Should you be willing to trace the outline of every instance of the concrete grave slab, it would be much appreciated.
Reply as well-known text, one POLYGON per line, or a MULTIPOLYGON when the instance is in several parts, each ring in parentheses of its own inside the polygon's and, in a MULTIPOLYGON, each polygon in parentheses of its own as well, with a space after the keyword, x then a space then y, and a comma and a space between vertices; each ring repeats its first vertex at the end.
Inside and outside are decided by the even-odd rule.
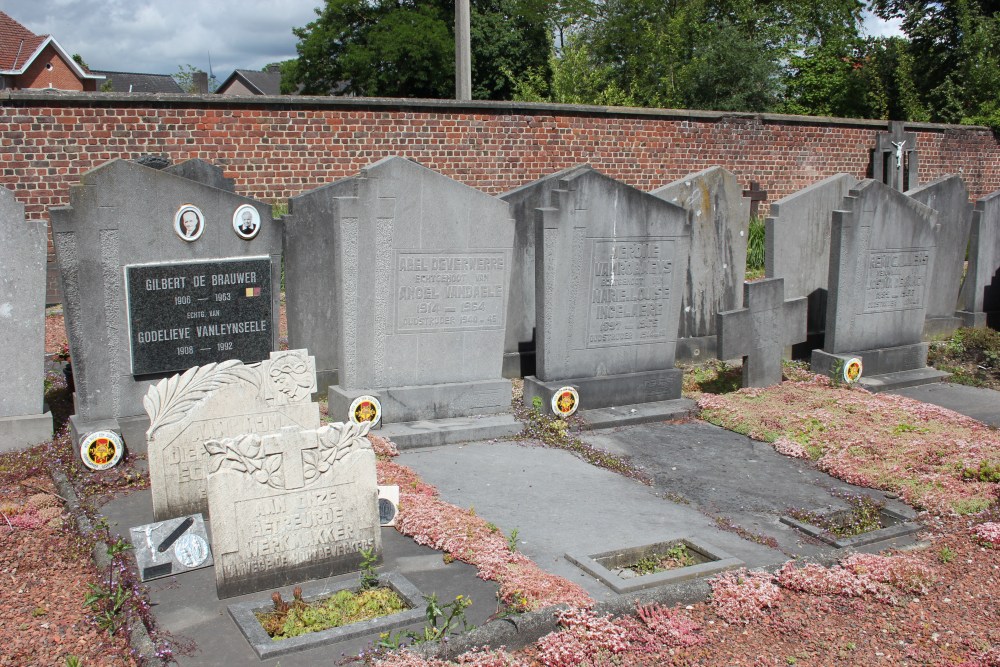
POLYGON ((286 427, 273 434, 252 434, 204 442, 210 457, 208 480, 208 498, 212 519, 212 543, 218 596, 223 598, 356 570, 360 566, 364 549, 381 553, 374 452, 367 438, 368 425, 334 423, 317 429, 286 427))
POLYGON ((247 366, 237 360, 191 368, 183 374, 164 379, 149 388, 144 401, 150 424, 146 434, 154 517, 159 520, 196 513, 209 514, 206 485, 209 456, 204 447, 205 440, 234 437, 250 433, 264 434, 277 431, 289 425, 313 430, 320 427, 319 404, 311 402, 311 395, 316 391, 314 359, 304 350, 271 352, 269 360, 247 366))
POLYGON ((749 224, 750 200, 742 196, 742 189, 733 173, 721 167, 710 167, 655 190, 650 194, 685 208, 691 236, 690 251, 685 262, 680 262, 685 278, 681 300, 677 352, 677 360, 698 361, 716 356, 715 315, 720 312, 742 308, 742 285, 744 281, 749 224))
POLYGON ((530 406, 537 395, 548 406, 554 393, 562 386, 574 386, 580 394, 580 407, 590 409, 620 405, 680 399, 680 371, 674 367, 679 300, 684 278, 679 271, 687 256, 690 235, 684 210, 608 177, 586 166, 563 173, 558 188, 551 191, 551 206, 539 210, 535 230, 536 266, 535 293, 537 331, 536 376, 525 378, 524 402, 530 406))
POLYGON ((966 254, 968 250, 973 208, 969 201, 969 194, 963 179, 957 175, 941 177, 917 188, 907 191, 906 195, 928 206, 938 212, 939 227, 933 272, 929 278, 930 286, 924 332, 927 337, 944 334, 950 334, 963 325, 962 320, 957 314, 959 292, 964 271, 966 254))
POLYGON ((829 269, 832 212, 842 205, 843 199, 859 180, 850 174, 836 174, 811 185, 771 204, 769 214, 765 221, 765 275, 769 278, 784 278, 785 298, 808 297, 807 326, 813 348, 821 346, 825 324, 829 269))
POLYGON ((52 415, 44 405, 45 285, 47 233, 44 221, 25 221, 24 207, 7 188, 0 188, 0 346, 5 352, 0 358, 0 452, 22 448, 50 440, 53 432, 52 415))
POLYGON ((908 383, 937 381, 948 375, 928 368, 926 362, 927 344, 921 342, 935 262, 938 230, 938 212, 877 181, 865 180, 844 199, 843 210, 835 212, 833 220, 825 341, 823 349, 812 352, 812 367, 817 373, 830 374, 840 362, 852 357, 859 357, 865 366, 861 384, 880 391, 895 385, 893 374, 904 373, 900 380, 908 383))
MULTIPOLYGON (((80 183, 70 189, 70 206, 51 210, 54 243, 64 298, 64 309, 76 387, 71 425, 75 442, 104 423, 121 432, 119 421, 143 415, 142 397, 163 375, 135 375, 131 372, 134 347, 154 345, 173 351, 176 358, 191 358, 190 366, 238 358, 229 345, 246 329, 246 318, 236 315, 224 321, 213 315, 215 302, 261 299, 245 291, 280 278, 281 231, 271 218, 270 206, 161 170, 156 170, 123 160, 114 160, 82 175, 80 183), (161 266, 162 274, 141 284, 146 296, 168 299, 159 308, 166 324, 133 331, 126 296, 125 266, 161 266), (218 261, 263 257, 269 260, 267 275, 256 275, 254 285, 212 281, 208 278, 231 273, 222 269, 200 274, 201 287, 172 274, 193 263, 211 264, 218 261), (234 232, 233 213, 245 207, 251 209, 260 221, 258 233, 249 240, 234 232), (213 355, 196 361, 203 354, 213 355)), ((256 329, 266 325, 271 344, 260 358, 242 358, 246 363, 257 362, 277 346, 279 289, 272 289, 264 325, 257 319, 256 329)), ((126 446, 142 449, 142 443, 126 442, 126 446)))
POLYGON ((977 201, 974 211, 970 239, 968 269, 959 295, 959 310, 965 326, 990 327, 1000 330, 1000 189, 977 201))
POLYGON ((784 299, 783 278, 773 278, 744 284, 744 301, 746 309, 717 313, 718 355, 721 360, 743 357, 743 387, 766 387, 782 382, 782 358, 785 347, 806 340, 807 299, 803 297, 788 300, 784 299))

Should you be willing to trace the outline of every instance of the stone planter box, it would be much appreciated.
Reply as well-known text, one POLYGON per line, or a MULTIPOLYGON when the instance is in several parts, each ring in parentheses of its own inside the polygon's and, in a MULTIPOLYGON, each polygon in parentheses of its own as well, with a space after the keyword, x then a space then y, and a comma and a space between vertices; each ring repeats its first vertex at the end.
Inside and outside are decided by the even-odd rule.
MULTIPOLYGON (((264 630, 254 613, 273 610, 270 596, 228 606, 229 613, 260 659, 268 659, 328 644, 332 644, 365 636, 373 636, 421 621, 425 616, 423 596, 415 586, 401 575, 392 572, 378 576, 381 585, 392 589, 411 607, 405 611, 348 625, 281 640, 273 640, 264 630)), ((303 586, 303 599, 308 602, 328 597, 341 590, 358 588, 358 581, 350 581, 339 584, 326 583, 303 586)), ((285 599, 291 599, 293 587, 284 587, 288 590, 279 589, 285 599)))
POLYGON ((688 537, 594 554, 585 555, 570 553, 564 554, 567 559, 608 586, 616 593, 628 593, 668 585, 715 574, 726 570, 744 566, 743 561, 706 542, 688 537), (641 576, 622 570, 648 556, 664 552, 679 544, 684 544, 697 564, 641 576))
MULTIPOLYGON (((810 536, 839 549, 851 547, 858 547, 901 537, 915 533, 920 529, 920 525, 909 518, 893 510, 882 508, 880 518, 883 528, 850 537, 839 537, 822 528, 800 521, 788 516, 781 516, 780 521, 810 536)), ((843 510, 829 515, 835 517, 846 513, 850 510, 843 510)))

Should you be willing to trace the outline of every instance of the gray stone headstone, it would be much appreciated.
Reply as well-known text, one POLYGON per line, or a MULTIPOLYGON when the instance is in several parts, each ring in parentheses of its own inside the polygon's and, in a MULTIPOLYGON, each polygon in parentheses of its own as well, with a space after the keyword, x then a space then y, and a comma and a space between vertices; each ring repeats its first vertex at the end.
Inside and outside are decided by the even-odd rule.
POLYGON ((744 284, 744 297, 745 309, 718 313, 718 355, 721 360, 743 357, 743 387, 767 387, 782 382, 782 359, 784 347, 806 340, 806 322, 807 298, 801 297, 784 300, 783 278, 774 278, 744 284))
POLYGON ((587 166, 564 173, 545 208, 538 209, 535 227, 535 292, 537 335, 536 377, 526 377, 524 396, 528 406, 537 395, 547 406, 553 393, 563 385, 573 385, 580 393, 580 405, 587 409, 677 399, 680 395, 680 371, 674 367, 681 288, 691 235, 683 209, 603 175, 587 166))
POLYGON ((383 424, 506 412, 510 406, 510 384, 501 374, 514 230, 506 203, 405 159, 394 157, 379 161, 347 181, 323 187, 292 199, 292 218, 287 229, 289 266, 286 276, 289 301, 289 336, 294 345, 305 345, 317 355, 317 367, 329 372, 336 368, 339 382, 328 389, 330 415, 346 420, 353 399, 369 394, 381 400, 383 424), (333 355, 323 345, 336 345, 333 355))
MULTIPOLYGON (((191 357, 188 367, 206 363, 194 357, 210 353, 212 363, 236 357, 236 338, 249 330, 269 329, 272 350, 277 348, 280 289, 266 289, 271 299, 262 325, 259 317, 261 293, 254 289, 279 284, 281 265, 281 230, 272 220, 269 206, 162 170, 155 170, 124 160, 114 160, 82 175, 80 184, 70 189, 70 206, 51 210, 54 243, 64 298, 64 311, 76 387, 72 431, 75 441, 95 430, 125 430, 126 446, 142 451, 146 419, 141 399, 160 376, 132 375, 135 350, 150 344, 172 348, 178 359, 191 357), (175 294, 175 299, 150 309, 150 313, 162 312, 165 324, 158 327, 154 319, 141 330, 133 330, 127 295, 126 268, 153 264, 163 273, 140 286, 149 295, 175 294), (251 258, 269 259, 270 272, 256 272, 253 284, 229 285, 230 277, 211 280, 214 276, 233 273, 223 267, 203 273, 204 286, 178 280, 193 263, 213 263, 251 258), (250 240, 239 236, 232 225, 235 212, 244 205, 254 208, 260 220, 259 232, 250 240), (212 304, 222 300, 247 303, 254 312, 253 318, 228 312, 224 322, 212 304), (180 221, 193 206, 201 215, 188 240, 180 221), (128 425, 134 422, 143 422, 138 429, 128 425), (178 319, 191 322, 177 325, 178 319)), ((242 359, 252 363, 266 357, 267 349, 257 358, 242 359)))
POLYGON ((548 206, 553 190, 558 189, 562 180, 571 174, 587 167, 577 166, 550 175, 529 183, 503 194, 499 197, 510 204, 510 210, 515 222, 515 235, 510 293, 508 304, 503 373, 504 377, 522 377, 535 374, 536 323, 535 318, 535 232, 536 209, 548 206))
POLYGON ((825 328, 827 289, 832 216, 850 190, 857 185, 858 180, 850 174, 837 174, 813 184, 771 204, 770 214, 765 220, 765 275, 769 278, 783 278, 785 298, 807 297, 808 301, 807 327, 809 333, 821 341, 821 335, 825 328))
POLYGON ((969 242, 972 211, 968 191, 961 177, 957 175, 942 176, 929 183, 906 192, 905 194, 937 211, 939 224, 934 270, 930 278, 925 336, 950 334, 962 325, 962 319, 956 315, 959 294, 969 242))
POLYGON ((742 196, 742 189, 734 174, 721 167, 711 167, 653 191, 652 194, 684 208, 691 228, 691 249, 683 268, 686 278, 682 295, 677 356, 681 360, 694 360, 714 357, 716 353, 716 313, 742 308, 742 286, 745 278, 746 258, 749 224, 750 200, 742 196))
POLYGON ((960 291, 960 313, 966 326, 989 326, 995 329, 1000 329, 1000 191, 996 191, 978 201, 974 209, 970 240, 968 270, 960 291))
POLYGON ((287 426, 314 429, 320 426, 319 405, 310 400, 316 390, 314 361, 304 349, 271 353, 269 360, 247 366, 236 360, 192 368, 183 374, 164 379, 149 389, 143 401, 151 423, 147 433, 148 460, 154 516, 158 521, 195 513, 209 514, 206 487, 208 456, 204 448, 204 441, 250 434, 275 432, 287 426))
POLYGON ((208 499, 212 514, 212 541, 218 596, 224 598, 357 570, 361 563, 363 550, 381 551, 374 452, 366 436, 368 425, 334 423, 314 430, 290 426, 271 434, 248 434, 204 443, 209 456, 208 499))
POLYGON ((921 342, 935 262, 938 220, 936 211, 877 181, 865 179, 844 199, 843 210, 836 211, 833 219, 828 303, 824 349, 813 351, 812 366, 818 372, 829 373, 841 359, 860 356, 864 365, 863 383, 876 377, 912 371, 926 370, 927 343, 921 342))
POLYGON ((52 437, 52 416, 44 407, 45 283, 46 263, 46 225, 40 221, 25 221, 24 207, 7 188, 0 188, 0 350, 4 351, 0 356, 0 452, 45 442, 52 437))

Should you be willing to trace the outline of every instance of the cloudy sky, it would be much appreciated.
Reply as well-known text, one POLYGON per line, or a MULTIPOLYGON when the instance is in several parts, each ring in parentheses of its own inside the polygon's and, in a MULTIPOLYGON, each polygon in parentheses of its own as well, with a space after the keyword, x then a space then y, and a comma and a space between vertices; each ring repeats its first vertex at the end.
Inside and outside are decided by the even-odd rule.
POLYGON ((296 40, 291 28, 303 26, 315 18, 314 8, 322 4, 322 0, 0 0, 0 9, 35 33, 52 35, 69 54, 79 53, 93 70, 173 74, 184 64, 208 71, 210 52, 212 70, 220 82, 235 69, 261 69, 264 65, 294 57, 296 40))
MULTIPOLYGON (((322 4, 322 0, 0 0, 0 9, 37 34, 51 34, 69 54, 79 53, 92 68, 98 70, 175 74, 181 66, 190 65, 208 71, 210 54, 212 72, 220 82, 235 69, 261 69, 264 65, 294 57, 296 40, 291 28, 303 26, 315 18, 314 8, 322 4)), ((867 15, 866 30, 871 35, 898 34, 897 27, 867 15)))

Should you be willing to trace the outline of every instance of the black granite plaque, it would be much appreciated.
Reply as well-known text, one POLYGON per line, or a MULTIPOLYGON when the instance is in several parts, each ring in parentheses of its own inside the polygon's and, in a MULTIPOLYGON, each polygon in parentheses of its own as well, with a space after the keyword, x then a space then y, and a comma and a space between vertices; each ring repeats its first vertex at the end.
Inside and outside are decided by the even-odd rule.
POLYGON ((128 304, 132 373, 136 376, 183 370, 194 366, 234 359, 249 363, 265 360, 272 349, 272 298, 270 257, 186 263, 171 263, 152 265, 130 265, 124 267, 128 304))

